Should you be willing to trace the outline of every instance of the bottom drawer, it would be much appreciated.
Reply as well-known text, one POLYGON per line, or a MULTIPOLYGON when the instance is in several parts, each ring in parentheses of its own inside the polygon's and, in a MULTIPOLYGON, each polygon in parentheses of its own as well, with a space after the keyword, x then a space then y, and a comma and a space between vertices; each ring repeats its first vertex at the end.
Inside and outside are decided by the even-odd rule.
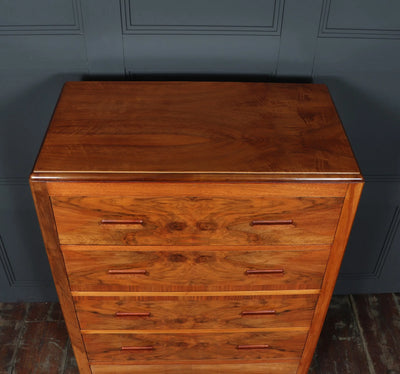
POLYGON ((217 364, 209 365, 205 364, 191 365, 187 364, 179 365, 97 365, 92 365, 91 368, 93 374, 206 374, 279 374, 295 374, 299 363, 298 360, 287 360, 285 361, 251 364, 217 364))
POLYGON ((180 333, 118 334, 83 334, 89 361, 91 363, 124 363, 132 361, 143 363, 150 361, 154 363, 161 363, 167 361, 228 360, 258 360, 300 358, 307 334, 307 329, 300 330, 256 332, 222 333, 180 333))

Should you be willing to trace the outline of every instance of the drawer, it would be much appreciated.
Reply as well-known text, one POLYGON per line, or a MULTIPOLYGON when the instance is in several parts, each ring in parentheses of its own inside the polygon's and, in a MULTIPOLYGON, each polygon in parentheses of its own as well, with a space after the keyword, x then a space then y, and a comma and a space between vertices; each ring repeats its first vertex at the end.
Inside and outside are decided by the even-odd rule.
POLYGON ((277 374, 296 374, 299 362, 297 360, 272 360, 269 362, 245 364, 244 363, 236 364, 187 364, 177 365, 179 364, 154 365, 150 364, 146 365, 91 365, 92 374, 245 374, 266 374, 270 373, 277 374))
POLYGON ((254 328, 309 327, 318 295, 238 296, 181 296, 107 297, 83 296, 74 298, 77 313, 81 329, 86 330, 157 330, 180 329, 215 329, 254 328))
POLYGON ((284 331, 254 332, 226 333, 181 333, 117 334, 83 334, 85 345, 90 363, 137 362, 151 361, 156 364, 158 360, 165 362, 171 361, 222 360, 262 360, 280 358, 300 358, 307 334, 306 330, 288 330, 284 331))
POLYGON ((184 197, 153 197, 139 198, 135 197, 79 196, 56 196, 51 199, 61 244, 141 245, 259 245, 330 244, 333 240, 343 201, 343 197, 209 197, 188 196, 184 197))
POLYGON ((72 291, 211 291, 256 290, 320 288, 329 253, 329 249, 313 250, 243 250, 231 251, 225 250, 193 251, 191 247, 186 250, 163 250, 153 251, 119 250, 115 247, 109 247, 106 251, 102 247, 88 246, 84 247, 74 246, 62 246, 70 286, 72 291))

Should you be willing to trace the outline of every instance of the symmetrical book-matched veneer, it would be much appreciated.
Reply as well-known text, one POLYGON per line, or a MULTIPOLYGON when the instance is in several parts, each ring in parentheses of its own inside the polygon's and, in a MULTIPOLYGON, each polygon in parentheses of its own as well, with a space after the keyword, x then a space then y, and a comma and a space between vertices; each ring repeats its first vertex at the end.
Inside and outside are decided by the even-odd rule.
POLYGON ((308 370, 334 287, 364 181, 325 85, 224 82, 69 82, 64 87, 31 176, 31 187, 53 276, 80 372, 97 374, 126 373, 161 374, 241 373, 304 374, 308 370))

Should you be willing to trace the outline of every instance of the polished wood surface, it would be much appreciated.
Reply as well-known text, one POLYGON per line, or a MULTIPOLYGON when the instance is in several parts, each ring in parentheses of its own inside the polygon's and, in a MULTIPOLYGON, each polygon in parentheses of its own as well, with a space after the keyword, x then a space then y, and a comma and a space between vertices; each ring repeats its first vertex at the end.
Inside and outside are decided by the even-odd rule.
POLYGON ((167 291, 151 292, 151 293, 144 291, 145 292, 117 291, 71 291, 72 296, 77 297, 87 296, 102 297, 125 297, 162 296, 174 296, 172 297, 181 296, 218 296, 222 297, 227 296, 268 296, 291 295, 320 295, 320 289, 292 289, 290 290, 270 290, 254 291, 250 290, 242 291, 196 291, 192 292, 188 291, 174 292, 167 291))
POLYGON ((80 331, 79 323, 77 318, 64 263, 63 261, 59 243, 57 236, 57 231, 48 194, 46 183, 40 182, 31 182, 30 185, 43 238, 47 253, 48 258, 52 273, 55 274, 54 281, 57 292, 75 356, 81 374, 91 374, 88 362, 86 351, 80 331))
POLYGON ((326 87, 322 85, 213 82, 70 82, 65 85, 31 177, 31 183, 53 274, 81 373, 167 373, 198 374, 203 373, 306 374, 313 354, 333 290, 362 188, 362 177, 326 87))
POLYGON ((254 178, 254 174, 250 173, 183 173, 163 173, 155 174, 143 172, 130 174, 124 173, 105 173, 97 172, 91 173, 77 172, 65 173, 36 171, 31 177, 32 180, 41 181, 66 181, 70 182, 83 181, 90 183, 98 183, 105 180, 115 182, 130 182, 134 181, 147 182, 180 182, 183 178, 185 182, 229 183, 236 182, 244 183, 253 182, 283 183, 296 181, 300 183, 312 181, 321 182, 339 181, 346 182, 362 182, 362 178, 358 172, 335 175, 331 173, 293 173, 289 174, 285 173, 279 174, 257 173, 257 178, 254 178))
POLYGON ((315 315, 312 322, 309 334, 307 338, 307 343, 298 370, 298 374, 306 374, 312 359, 329 305, 334 289, 336 280, 338 275, 348 239, 363 187, 363 183, 348 184, 348 189, 339 222, 337 232, 332 248, 321 290, 321 294, 315 309, 315 315))
POLYGON ((217 82, 70 82, 65 85, 35 167, 35 173, 47 173, 63 180, 81 178, 97 172, 112 180, 113 175, 129 174, 129 178, 135 179, 135 173, 142 179, 144 174, 148 180, 157 180, 165 174, 178 175, 180 180, 203 179, 205 175, 223 174, 223 179, 259 180, 261 174, 285 177, 296 173, 302 179, 312 176, 322 175, 322 179, 355 178, 360 179, 358 167, 326 86, 314 84, 284 84, 217 82))
POLYGON ((308 295, 250 296, 234 296, 211 297, 192 296, 182 297, 175 296, 115 297, 75 297, 74 300, 81 329, 85 330, 116 329, 134 330, 149 329, 214 329, 280 327, 309 327, 318 295, 308 295))
POLYGON ((213 364, 207 364, 155 365, 91 365, 92 374, 206 374, 219 374, 223 373, 236 374, 265 374, 269 373, 278 374, 295 374, 298 366, 298 360, 284 360, 275 361, 265 363, 237 364, 221 364, 217 365, 213 364))
POLYGON ((307 198, 303 197, 293 198, 278 198, 266 197, 244 198, 240 196, 228 197, 198 197, 193 190, 191 196, 177 198, 173 197, 145 198, 115 197, 88 197, 84 196, 64 197, 52 197, 52 203, 61 244, 84 244, 133 245, 228 245, 327 244, 332 243, 341 207, 342 198, 307 198), (254 221, 277 221, 277 224, 263 225, 254 225, 254 221), (290 225, 285 222, 292 219, 290 225))
POLYGON ((347 190, 347 183, 314 183, 310 182, 296 183, 196 183, 177 183, 119 182, 96 183, 90 182, 70 182, 66 183, 52 182, 47 183, 50 196, 69 196, 67 197, 86 196, 96 197, 103 196, 117 196, 115 197, 127 196, 140 198, 161 197, 173 197, 180 198, 193 195, 194 190, 199 197, 217 197, 222 198, 226 197, 239 196, 243 198, 268 197, 311 197, 315 198, 320 197, 344 197, 347 190))
POLYGON ((212 291, 293 289, 320 288, 322 279, 329 254, 328 250, 290 251, 181 251, 117 251, 110 247, 108 251, 90 250, 63 250, 64 257, 70 284, 71 291, 212 291), (284 273, 261 274, 247 275, 245 270, 252 269, 283 269, 284 273), (108 270, 133 270, 145 270, 145 273, 133 274, 126 273, 118 274, 110 274, 108 270))
POLYGON ((160 334, 97 334, 83 335, 88 354, 89 362, 94 363, 117 363, 134 361, 141 362, 174 361, 219 360, 263 360, 277 358, 300 358, 307 332, 306 331, 288 330, 290 331, 268 332, 222 333, 206 334, 202 333, 160 334), (238 345, 251 345, 256 344, 269 345, 268 349, 238 349, 238 345), (153 349, 138 351, 121 350, 121 346, 153 347, 153 349))

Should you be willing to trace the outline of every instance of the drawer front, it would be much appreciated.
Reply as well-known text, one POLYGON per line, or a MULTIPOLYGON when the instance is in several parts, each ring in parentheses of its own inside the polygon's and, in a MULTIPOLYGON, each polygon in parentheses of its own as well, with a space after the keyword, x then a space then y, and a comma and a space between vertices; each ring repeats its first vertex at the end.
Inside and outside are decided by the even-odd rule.
POLYGON ((170 296, 150 297, 104 297, 86 296, 74 298, 81 329, 86 330, 157 330, 180 329, 216 329, 282 327, 303 327, 308 328, 313 315, 313 311, 318 295, 280 295, 278 296, 253 296, 189 297, 170 296))
POLYGON ((341 197, 217 197, 210 198, 202 197, 160 197, 154 198, 114 197, 56 196, 51 198, 61 244, 142 245, 231 245, 330 244, 333 240, 343 200, 341 197))
POLYGON ((102 362, 106 363, 135 361, 140 362, 151 361, 155 363, 159 360, 164 362, 173 361, 214 360, 262 360, 278 358, 299 358, 305 343, 307 331, 288 330, 284 331, 206 334, 188 333, 166 334, 83 334, 89 360, 91 363, 102 362))
POLYGON ((271 362, 246 364, 242 363, 238 364, 186 364, 176 365, 172 364, 162 365, 154 365, 150 364, 146 365, 91 365, 92 374, 245 374, 266 374, 270 373, 277 374, 296 374, 299 362, 297 360, 274 360, 271 362))
POLYGON ((308 288, 319 289, 326 266, 329 250, 315 250, 303 251, 299 250, 285 251, 258 250, 254 251, 143 251, 122 251, 116 250, 111 247, 108 251, 93 249, 89 246, 78 249, 70 249, 62 248, 70 284, 72 291, 214 291, 247 290, 300 289, 308 288))

